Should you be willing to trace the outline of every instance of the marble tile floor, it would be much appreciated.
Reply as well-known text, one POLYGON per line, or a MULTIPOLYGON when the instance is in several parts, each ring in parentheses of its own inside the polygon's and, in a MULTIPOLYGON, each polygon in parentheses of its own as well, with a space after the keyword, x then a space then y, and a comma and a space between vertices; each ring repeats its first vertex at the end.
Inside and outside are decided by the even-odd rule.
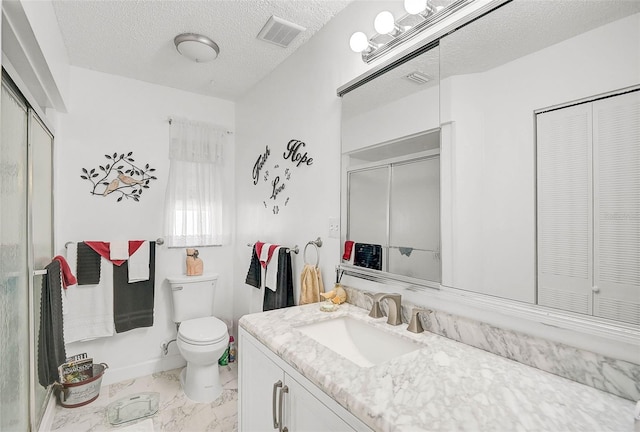
POLYGON ((228 366, 220 366, 220 375, 223 391, 221 397, 209 404, 196 403, 188 399, 182 391, 179 380, 181 368, 153 374, 148 376, 116 383, 102 387, 98 399, 85 406, 76 408, 66 408, 56 405, 50 432, 95 432, 131 430, 142 430, 144 419, 116 426, 111 425, 107 418, 107 408, 109 404, 123 397, 143 392, 159 392, 159 410, 152 418, 154 432, 228 432, 237 431, 237 397, 238 393, 237 374, 237 363, 233 363, 228 366), (136 429, 135 423, 139 423, 140 428, 136 429))

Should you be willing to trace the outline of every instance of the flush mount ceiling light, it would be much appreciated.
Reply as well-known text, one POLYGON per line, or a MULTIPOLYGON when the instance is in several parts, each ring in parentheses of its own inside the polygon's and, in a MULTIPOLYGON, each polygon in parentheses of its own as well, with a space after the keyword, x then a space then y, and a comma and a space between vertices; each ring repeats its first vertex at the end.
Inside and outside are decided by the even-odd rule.
POLYGON ((405 42, 416 36, 433 25, 475 0, 408 0, 404 0, 405 15, 396 20, 390 11, 381 11, 374 20, 374 27, 377 33, 369 39, 363 32, 355 32, 350 39, 350 46, 353 51, 361 53, 363 62, 369 63, 405 42), (447 4, 447 6, 434 6, 431 1, 436 1, 436 4, 447 4))
POLYGON ((174 38, 175 45, 178 52, 191 60, 199 63, 208 62, 216 59, 220 51, 219 46, 211 39, 205 36, 193 33, 185 33, 179 35, 174 38))

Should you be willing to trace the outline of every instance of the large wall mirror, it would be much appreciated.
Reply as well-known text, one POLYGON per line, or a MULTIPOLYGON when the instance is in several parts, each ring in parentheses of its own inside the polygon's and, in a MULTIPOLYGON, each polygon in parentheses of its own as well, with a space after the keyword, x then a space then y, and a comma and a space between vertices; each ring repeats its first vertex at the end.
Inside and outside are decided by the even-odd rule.
POLYGON ((443 285, 447 286, 640 325, 640 239, 638 174, 640 170, 639 100, 624 102, 613 96, 630 91, 640 83, 640 2, 519 1, 515 0, 441 39, 441 119, 443 127, 443 195, 450 197, 443 209, 443 285), (621 134, 601 146, 601 152, 610 151, 609 157, 593 150, 589 137, 598 126, 592 105, 604 100, 614 104, 609 124, 621 134), (617 194, 625 197, 600 211, 632 217, 616 217, 609 226, 595 222, 593 206, 601 198, 617 194), (596 276, 604 271, 609 259, 608 272, 618 272, 624 289, 596 276), (609 252, 598 264, 598 245, 591 246, 599 234, 601 241, 600 253, 609 252), (609 165, 599 171, 591 168, 605 162, 609 165), (615 171, 620 176, 617 180, 606 177, 615 171), (607 181, 620 183, 603 190, 607 181), (601 192, 592 183, 600 178, 601 192), (636 239, 624 245, 623 237, 636 239))
MULTIPOLYGON (((414 271, 410 265, 385 268, 401 280, 407 276, 440 281, 440 286, 531 305, 537 305, 640 326, 640 239, 638 173, 640 169, 638 126, 640 73, 640 1, 537 1, 513 0, 439 39, 438 48, 429 55, 440 71, 426 73, 437 78, 430 87, 396 90, 389 82, 409 71, 395 68, 343 96, 343 164, 347 167, 343 181, 343 239, 357 231, 349 217, 360 211, 369 229, 378 233, 375 243, 389 239, 393 198, 381 204, 376 213, 355 202, 370 203, 382 186, 349 189, 350 172, 361 170, 363 183, 373 185, 366 170, 413 158, 412 153, 428 152, 418 157, 438 157, 440 168, 440 274, 435 277, 414 271), (623 137, 608 152, 600 140, 606 133, 623 137), (440 146, 415 145, 413 135, 436 138, 440 146), (399 100, 413 101, 411 110, 401 108, 399 100), (379 108, 383 99, 388 107, 385 112, 379 108), (351 196, 361 189, 365 195, 351 196)), ((436 226, 417 205, 416 212, 424 214, 405 225, 408 234, 436 226)), ((378 182, 382 185, 390 177, 386 170, 378 182)), ((426 52, 412 60, 419 63, 426 52)), ((407 176, 425 171, 418 169, 407 176)))

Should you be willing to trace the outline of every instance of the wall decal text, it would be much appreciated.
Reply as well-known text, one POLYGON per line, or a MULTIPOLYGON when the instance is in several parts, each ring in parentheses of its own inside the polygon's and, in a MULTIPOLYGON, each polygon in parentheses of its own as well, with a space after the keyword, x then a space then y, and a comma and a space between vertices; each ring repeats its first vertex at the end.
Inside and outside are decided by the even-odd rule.
MULTIPOLYGON (((257 186, 260 176, 260 172, 264 166, 270 154, 270 150, 268 146, 266 146, 265 152, 259 156, 254 165, 253 170, 253 184, 257 186)), ((268 170, 265 174, 265 182, 268 177, 268 170)))
POLYGON ((285 160, 290 158, 292 162, 297 162, 296 166, 298 167, 302 164, 306 164, 308 166, 313 164, 313 158, 308 157, 308 152, 301 153, 302 149, 300 148, 307 146, 304 142, 297 140, 290 140, 287 146, 287 152, 284 153, 283 156, 285 160))

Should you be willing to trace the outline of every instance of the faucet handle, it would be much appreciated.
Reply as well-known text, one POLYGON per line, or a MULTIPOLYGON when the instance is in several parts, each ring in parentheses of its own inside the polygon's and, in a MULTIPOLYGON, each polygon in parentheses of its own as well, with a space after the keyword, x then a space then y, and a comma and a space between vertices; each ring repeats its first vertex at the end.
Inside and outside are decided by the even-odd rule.
POLYGON ((407 330, 414 333, 420 333, 425 331, 420 320, 418 316, 420 312, 424 313, 428 313, 432 311, 427 309, 417 308, 413 308, 412 312, 412 316, 409 324, 407 330))
POLYGON ((379 298, 380 294, 372 294, 364 291, 364 295, 371 298, 372 300, 372 307, 370 311, 369 316, 373 318, 379 318, 384 317, 384 315, 380 307, 379 298))
POLYGON ((380 307, 380 305, 379 301, 374 299, 372 307, 370 311, 369 316, 373 318, 379 318, 384 317, 384 315, 380 307))

